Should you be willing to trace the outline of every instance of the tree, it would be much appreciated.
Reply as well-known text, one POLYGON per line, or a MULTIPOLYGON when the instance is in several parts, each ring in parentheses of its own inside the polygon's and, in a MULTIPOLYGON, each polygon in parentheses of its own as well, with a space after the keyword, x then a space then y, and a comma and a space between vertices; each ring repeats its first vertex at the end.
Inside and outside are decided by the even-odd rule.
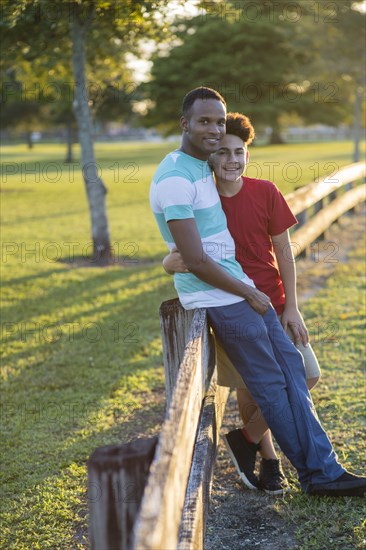
POLYGON ((97 171, 94 152, 91 121, 91 103, 86 75, 87 71, 92 76, 96 74, 108 74, 108 81, 118 86, 128 72, 126 68, 125 55, 128 51, 137 51, 141 39, 145 36, 155 37, 165 30, 163 18, 154 15, 164 13, 166 7, 164 1, 127 0, 123 2, 117 2, 105 0, 81 0, 50 2, 46 0, 20 0, 16 4, 10 0, 4 0, 2 8, 3 49, 6 55, 2 66, 2 75, 20 61, 20 69, 17 73, 17 78, 25 84, 32 74, 32 80, 42 84, 49 81, 50 75, 53 83, 63 79, 68 93, 72 86, 72 100, 78 127, 79 140, 81 148, 81 166, 90 210, 94 260, 101 264, 108 263, 111 257, 111 245, 105 201, 106 188, 97 171))
POLYGON ((314 93, 313 108, 307 110, 304 102, 304 116, 307 121, 317 121, 335 125, 342 121, 353 125, 355 142, 354 161, 359 160, 359 149, 362 103, 365 91, 365 74, 364 70, 366 59, 366 28, 365 21, 366 15, 362 7, 363 2, 359 0, 340 0, 336 3, 322 5, 322 10, 314 12, 310 9, 308 1, 302 0, 302 7, 304 18, 303 24, 307 31, 303 32, 302 43, 303 47, 313 50, 314 55, 311 65, 308 69, 307 76, 311 73, 317 85, 317 89, 308 90, 307 97, 314 93), (319 83, 323 85, 323 99, 319 87, 319 83))
MULTIPOLYGON (((144 86, 145 94, 155 102, 148 115, 147 120, 150 125, 160 124, 167 132, 176 130, 177 110, 177 102, 181 100, 183 91, 201 85, 206 85, 219 89, 226 99, 230 110, 238 110, 246 113, 252 117, 256 125, 269 126, 273 128, 272 138, 274 142, 279 139, 279 119, 281 112, 287 109, 296 91, 292 78, 297 64, 304 62, 308 54, 302 50, 294 50, 289 39, 290 23, 283 21, 275 25, 266 3, 262 4, 264 11, 259 18, 251 19, 249 13, 235 7, 238 3, 233 3, 233 7, 225 12, 215 12, 196 17, 189 21, 176 21, 176 33, 181 42, 168 52, 159 52, 154 56, 150 82, 144 86)), ((241 2, 241 8, 246 4, 249 10, 254 2, 241 2)))
MULTIPOLYGON (((42 93, 27 93, 24 89, 22 82, 16 79, 16 70, 10 69, 1 77, 2 85, 0 107, 0 124, 3 129, 8 128, 22 130, 26 131, 28 147, 32 149, 33 143, 32 138, 33 130, 44 129, 56 126, 66 126, 67 134, 67 153, 65 162, 73 162, 72 147, 74 128, 74 118, 72 110, 72 102, 69 97, 64 97, 56 98, 54 94, 47 94, 46 98, 42 93)), ((62 81, 52 83, 56 88, 60 89, 62 85, 62 81)))
POLYGON ((16 81, 14 74, 9 74, 6 86, 3 86, 1 97, 0 112, 0 126, 4 129, 10 127, 17 127, 25 131, 27 136, 27 143, 29 148, 33 148, 32 131, 36 122, 40 117, 43 106, 39 102, 28 100, 24 101, 22 97, 22 87, 20 82, 16 81))
POLYGON ((145 97, 154 101, 145 120, 149 125, 158 125, 168 133, 177 131, 177 106, 182 98, 183 91, 201 85, 211 85, 221 91, 227 100, 229 109, 242 111, 252 117, 255 126, 272 126, 272 142, 280 142, 281 115, 295 113, 306 123, 322 122, 335 125, 350 119, 351 113, 349 102, 343 100, 350 90, 350 66, 356 74, 362 70, 357 58, 362 59, 362 39, 356 49, 352 44, 352 33, 360 38, 363 34, 364 15, 354 9, 355 1, 342 0, 338 3, 314 3, 303 0, 296 2, 279 0, 254 3, 248 0, 239 2, 203 2, 202 6, 206 9, 201 15, 189 21, 177 20, 175 24, 177 37, 181 41, 169 51, 162 49, 154 55, 150 81, 143 86, 145 97))

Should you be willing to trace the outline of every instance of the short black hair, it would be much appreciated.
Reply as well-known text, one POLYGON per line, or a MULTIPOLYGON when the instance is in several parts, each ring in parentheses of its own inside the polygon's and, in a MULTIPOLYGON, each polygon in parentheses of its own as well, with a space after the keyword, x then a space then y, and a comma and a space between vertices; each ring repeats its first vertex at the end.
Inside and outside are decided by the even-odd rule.
POLYGON ((250 120, 247 116, 244 115, 237 112, 231 112, 227 114, 226 123, 226 134, 234 135, 238 137, 244 141, 245 145, 249 145, 253 140, 255 136, 255 132, 250 120))
POLYGON ((208 100, 209 99, 215 99, 219 101, 226 107, 226 100, 222 97, 220 93, 213 89, 206 87, 202 86, 194 89, 187 93, 183 100, 182 108, 182 112, 183 116, 187 116, 190 109, 193 105, 196 99, 208 100))

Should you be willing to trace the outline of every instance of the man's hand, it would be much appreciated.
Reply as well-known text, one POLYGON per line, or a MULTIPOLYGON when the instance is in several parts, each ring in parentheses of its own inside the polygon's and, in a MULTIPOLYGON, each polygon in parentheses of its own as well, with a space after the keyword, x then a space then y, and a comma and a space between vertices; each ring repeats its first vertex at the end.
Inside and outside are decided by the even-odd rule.
POLYGON ((171 275, 175 273, 188 273, 189 271, 186 266, 182 258, 182 257, 177 248, 173 248, 169 254, 163 259, 163 267, 167 273, 171 275))
POLYGON ((300 312, 296 307, 285 307, 284 311, 281 317, 281 323, 284 329, 290 328, 291 332, 293 333, 295 346, 301 342, 305 347, 309 344, 309 336, 308 331, 305 324, 300 312))
POLYGON ((246 283, 229 274, 221 265, 204 252, 200 235, 194 218, 170 220, 168 225, 175 244, 182 256, 185 265, 189 272, 213 287, 248 300, 249 303, 257 313, 264 314, 268 309, 270 302, 269 298, 264 294, 246 283))
POLYGON ((261 315, 264 315, 268 309, 270 305, 270 298, 265 294, 257 289, 252 287, 248 287, 248 293, 245 297, 248 302, 255 311, 261 315))

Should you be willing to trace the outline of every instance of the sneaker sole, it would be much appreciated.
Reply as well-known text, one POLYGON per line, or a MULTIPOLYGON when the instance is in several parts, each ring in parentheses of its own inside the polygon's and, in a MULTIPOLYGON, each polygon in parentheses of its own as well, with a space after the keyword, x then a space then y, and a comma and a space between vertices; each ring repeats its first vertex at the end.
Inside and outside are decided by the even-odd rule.
POLYGON ((223 437, 224 443, 232 461, 234 464, 244 485, 248 488, 252 490, 258 490, 258 487, 254 486, 241 470, 238 464, 225 435, 223 437))
POLYGON ((316 491, 308 493, 310 496, 322 497, 326 496, 331 497, 366 497, 366 490, 364 489, 359 489, 349 490, 345 489, 343 490, 324 490, 316 491))
POLYGON ((287 488, 276 490, 271 490, 262 488, 262 490, 266 493, 270 495, 277 496, 283 495, 288 493, 292 490, 289 487, 287 488))

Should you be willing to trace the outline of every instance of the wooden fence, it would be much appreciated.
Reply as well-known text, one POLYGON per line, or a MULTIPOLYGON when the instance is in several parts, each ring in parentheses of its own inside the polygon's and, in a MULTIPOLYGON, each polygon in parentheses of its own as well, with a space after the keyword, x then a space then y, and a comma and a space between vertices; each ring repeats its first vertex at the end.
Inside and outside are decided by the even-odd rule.
MULTIPOLYGON (((162 303, 160 312, 167 399, 167 413, 159 438, 135 441, 125 445, 104 447, 96 450, 88 461, 88 487, 90 518, 90 537, 92 550, 199 550, 203 548, 205 526, 213 471, 220 428, 229 392, 228 388, 218 386, 216 380, 214 337, 209 332, 205 310, 185 311, 176 299, 162 303)), ((353 182, 366 177, 366 166, 361 162, 342 169, 332 176, 311 184, 285 196, 291 208, 301 222, 292 237, 295 256, 305 252, 319 236, 323 236, 326 229, 344 213, 352 210, 366 198, 364 185, 353 186, 353 182)))
POLYGON ((359 204, 365 201, 365 185, 354 185, 359 180, 363 180, 366 175, 366 163, 358 162, 343 168, 331 175, 312 183, 286 195, 286 200, 290 208, 299 220, 291 239, 295 256, 306 253, 306 251, 317 238, 324 236, 325 230, 345 213, 352 210, 359 204), (327 199, 328 204, 324 204, 327 199))

